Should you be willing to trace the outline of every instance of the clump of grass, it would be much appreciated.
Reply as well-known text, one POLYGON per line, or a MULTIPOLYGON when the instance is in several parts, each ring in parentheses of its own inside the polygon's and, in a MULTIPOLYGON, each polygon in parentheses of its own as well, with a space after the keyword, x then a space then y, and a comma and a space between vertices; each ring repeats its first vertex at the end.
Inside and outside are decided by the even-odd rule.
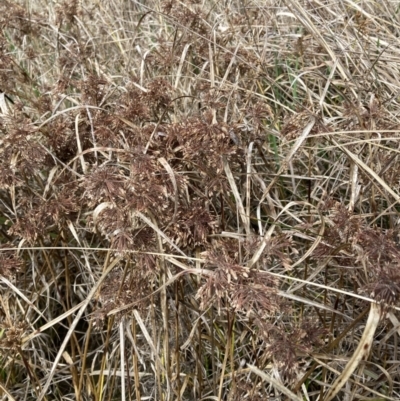
POLYGON ((145 4, 117 0, 107 3, 64 1, 49 4, 4 1, 0 6, 0 97, 0 277, 1 283, 0 394, 12 400, 111 400, 122 399, 187 400, 209 398, 224 400, 306 399, 323 400, 376 397, 396 399, 399 395, 397 364, 397 306, 400 287, 398 225, 398 85, 397 53, 399 29, 394 5, 365 1, 362 5, 335 3, 315 6, 294 0, 253 3, 183 2, 154 0, 145 4))

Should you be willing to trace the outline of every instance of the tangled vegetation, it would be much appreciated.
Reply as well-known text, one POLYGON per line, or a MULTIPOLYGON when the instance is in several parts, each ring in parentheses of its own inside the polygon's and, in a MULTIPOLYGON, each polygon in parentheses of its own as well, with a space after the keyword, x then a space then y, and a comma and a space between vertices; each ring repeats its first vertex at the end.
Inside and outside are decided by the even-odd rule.
POLYGON ((397 307, 400 293, 400 178, 400 102, 400 8, 396 2, 301 0, 230 1, 122 0, 98 1, 1 0, 0 5, 0 350, 0 395, 2 400, 153 400, 176 401, 207 400, 399 400, 400 390, 397 307))

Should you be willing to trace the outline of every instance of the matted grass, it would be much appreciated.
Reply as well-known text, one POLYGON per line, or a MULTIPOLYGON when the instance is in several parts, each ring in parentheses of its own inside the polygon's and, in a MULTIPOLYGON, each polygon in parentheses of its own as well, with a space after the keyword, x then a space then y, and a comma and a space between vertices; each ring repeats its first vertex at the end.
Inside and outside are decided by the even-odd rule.
POLYGON ((180 400, 395 400, 400 398, 397 306, 400 290, 399 202, 400 194, 399 170, 400 8, 397 1, 201 1, 75 1, 0 1, 0 147, 0 293, 1 311, 0 398, 6 400, 180 400))

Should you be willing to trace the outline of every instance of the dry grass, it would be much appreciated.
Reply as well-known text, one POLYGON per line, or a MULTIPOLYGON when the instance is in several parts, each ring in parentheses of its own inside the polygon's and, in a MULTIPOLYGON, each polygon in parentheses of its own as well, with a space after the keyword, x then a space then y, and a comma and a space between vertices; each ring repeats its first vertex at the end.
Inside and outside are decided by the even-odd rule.
POLYGON ((400 293, 399 180, 400 9, 396 1, 322 1, 270 0, 255 2, 145 1, 1 1, 0 6, 0 145, 0 286, 1 318, 0 400, 230 400, 400 400, 400 387, 397 307, 400 293))

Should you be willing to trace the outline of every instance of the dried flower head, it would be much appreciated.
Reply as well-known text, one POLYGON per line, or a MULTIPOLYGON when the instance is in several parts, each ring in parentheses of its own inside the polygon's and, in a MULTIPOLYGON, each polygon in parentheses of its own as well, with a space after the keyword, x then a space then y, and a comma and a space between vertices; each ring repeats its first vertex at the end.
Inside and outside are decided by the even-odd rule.
POLYGON ((285 382, 292 383, 296 380, 301 372, 300 366, 305 363, 306 359, 304 355, 314 352, 323 346, 323 337, 326 331, 318 325, 316 321, 304 320, 298 325, 278 323, 279 324, 272 324, 257 318, 255 322, 258 328, 260 335, 264 340, 266 344, 265 350, 268 357, 273 359, 275 366, 285 382))
POLYGON ((124 187, 126 179, 116 166, 104 166, 102 167, 96 168, 89 174, 85 176, 81 186, 84 190, 84 196, 89 200, 89 206, 93 206, 105 201, 114 202, 125 194, 124 187))
POLYGON ((385 266, 378 271, 373 280, 373 282, 365 286, 365 289, 370 292, 370 296, 386 308, 388 308, 394 305, 399 302, 400 296, 400 274, 399 272, 400 266, 397 262, 397 264, 393 266, 385 266))
POLYGON ((23 268, 24 264, 23 260, 17 255, 17 250, 13 250, 14 246, 10 243, 0 245, 0 275, 1 275, 10 280, 15 278, 16 274, 20 272, 23 268))

